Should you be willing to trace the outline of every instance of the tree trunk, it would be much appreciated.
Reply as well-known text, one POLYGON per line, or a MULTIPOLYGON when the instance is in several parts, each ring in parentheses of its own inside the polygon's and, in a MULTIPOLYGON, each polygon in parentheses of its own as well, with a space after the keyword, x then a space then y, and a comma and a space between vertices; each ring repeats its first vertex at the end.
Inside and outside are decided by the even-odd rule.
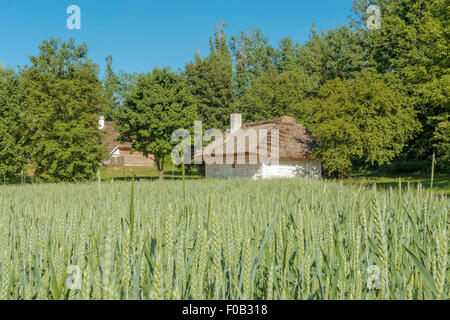
POLYGON ((160 181, 164 180, 164 160, 162 159, 156 159, 156 163, 159 174, 159 179, 160 181))
POLYGON ((342 172, 341 170, 340 177, 342 180, 346 178, 347 178, 348 174, 348 169, 344 169, 342 172))

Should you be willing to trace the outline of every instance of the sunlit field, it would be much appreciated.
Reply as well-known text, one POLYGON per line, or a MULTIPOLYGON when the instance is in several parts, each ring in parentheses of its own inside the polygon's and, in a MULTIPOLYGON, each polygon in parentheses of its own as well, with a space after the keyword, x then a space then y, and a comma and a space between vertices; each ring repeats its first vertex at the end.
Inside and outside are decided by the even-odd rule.
POLYGON ((0 186, 0 299, 337 299, 447 299, 449 293, 448 250, 449 198, 420 188, 398 190, 298 179, 265 181, 223 180, 147 182, 122 182, 81 184, 0 186))

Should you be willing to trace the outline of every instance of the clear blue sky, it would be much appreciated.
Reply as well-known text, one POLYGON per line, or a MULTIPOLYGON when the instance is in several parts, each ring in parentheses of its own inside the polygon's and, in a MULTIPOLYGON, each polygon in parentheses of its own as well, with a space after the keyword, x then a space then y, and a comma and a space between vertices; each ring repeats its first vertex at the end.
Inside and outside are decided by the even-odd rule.
POLYGON ((181 0, 156 1, 152 0, 32 0, 0 0, 0 61, 9 66, 29 64, 28 55, 37 55, 39 43, 52 37, 66 40, 72 37, 79 43, 86 42, 89 47, 89 57, 104 69, 104 58, 111 53, 114 61, 114 69, 130 72, 149 72, 156 66, 161 67, 170 66, 174 71, 184 67, 185 63, 192 60, 195 50, 200 49, 201 55, 207 55, 209 48, 209 36, 213 34, 215 24, 224 21, 228 24, 228 35, 237 35, 240 30, 249 30, 257 25, 269 39, 272 45, 276 45, 278 41, 284 37, 289 37, 301 43, 308 39, 312 23, 316 23, 318 30, 333 28, 347 23, 351 10, 352 0, 181 0), (66 21, 69 16, 66 12, 67 7, 73 4, 80 6, 82 15, 82 23, 81 30, 67 30, 66 21))

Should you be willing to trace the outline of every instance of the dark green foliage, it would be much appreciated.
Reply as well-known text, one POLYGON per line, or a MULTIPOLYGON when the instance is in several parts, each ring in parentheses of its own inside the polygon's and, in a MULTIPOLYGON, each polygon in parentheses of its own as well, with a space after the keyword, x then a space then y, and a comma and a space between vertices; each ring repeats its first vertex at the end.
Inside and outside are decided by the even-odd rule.
POLYGON ((231 37, 231 50, 233 54, 235 65, 235 77, 234 81, 235 89, 235 93, 237 97, 242 97, 252 85, 256 79, 264 73, 276 68, 274 63, 276 59, 276 50, 268 44, 269 40, 261 32, 257 27, 249 32, 241 32, 240 37, 231 37))
POLYGON ((313 116, 308 126, 319 139, 321 143, 317 151, 323 162, 326 170, 330 173, 337 172, 344 176, 356 158, 372 165, 381 165, 390 161, 398 156, 407 142, 419 128, 412 109, 408 104, 408 100, 404 98, 404 93, 389 86, 381 75, 364 72, 361 75, 351 80, 345 80, 337 79, 328 81, 319 91, 318 97, 307 103, 313 116))
POLYGON ((240 109, 245 115, 245 119, 254 121, 287 115, 291 115, 299 119, 307 117, 299 106, 303 101, 316 94, 321 85, 327 81, 337 78, 347 79, 356 76, 364 68, 364 56, 363 41, 357 33, 348 27, 341 27, 319 35, 314 29, 312 36, 304 45, 300 46, 288 38, 282 39, 279 44, 279 49, 274 49, 268 45, 268 39, 257 29, 250 34, 242 33, 239 39, 233 38, 233 47, 236 63, 236 87, 241 88, 237 92, 241 95, 240 104, 240 109))
POLYGON ((112 113, 116 112, 120 103, 120 98, 119 94, 120 90, 120 81, 118 76, 114 73, 113 68, 113 63, 112 56, 108 56, 105 60, 107 64, 107 68, 104 83, 105 106, 103 112, 107 120, 111 120, 113 116, 112 113))
MULTIPOLYGON (((448 116, 450 109, 449 95, 450 81, 450 58, 449 53, 450 25, 449 4, 447 0, 393 0, 389 1, 371 1, 381 7, 382 15, 382 29, 367 31, 367 45, 370 55, 370 64, 376 68, 381 73, 396 73, 400 78, 406 91, 411 98, 411 102, 416 111, 423 128, 420 135, 412 142, 409 151, 409 157, 413 158, 430 159, 434 151, 439 155, 438 162, 442 164, 449 161, 448 154, 448 144, 442 136, 442 130, 449 126, 448 121, 448 116)), ((354 5, 355 10, 364 18, 364 12, 367 5, 367 0, 355 0, 354 5)))
POLYGON ((442 171, 446 172, 450 172, 450 117, 449 113, 447 113, 441 117, 434 134, 434 143, 435 141, 434 147, 436 148, 437 152, 438 161, 437 165, 442 171))
POLYGON ((134 73, 129 73, 122 71, 118 73, 118 81, 119 85, 118 92, 119 101, 120 105, 123 105, 126 96, 130 94, 133 88, 136 84, 137 82, 138 74, 134 73))
POLYGON ((283 38, 279 43, 279 47, 276 52, 275 64, 278 72, 281 73, 285 71, 289 71, 293 69, 297 69, 299 67, 298 62, 299 57, 299 53, 301 46, 296 43, 294 44, 293 40, 289 38, 283 38))
POLYGON ((131 90, 135 86, 137 79, 138 75, 135 73, 129 73, 122 71, 115 73, 113 67, 112 56, 109 56, 105 59, 107 63, 107 68, 104 81, 104 88, 105 104, 103 112, 107 121, 112 121, 114 117, 114 113, 118 111, 119 107, 124 103, 126 95, 130 94, 131 90))
POLYGON ((98 129, 98 115, 102 110, 102 85, 98 78, 98 67, 87 58, 87 45, 76 46, 73 39, 68 42, 52 39, 41 43, 39 55, 30 57, 31 65, 24 68, 21 75, 26 87, 27 104, 31 130, 31 155, 35 171, 35 180, 44 182, 77 181, 89 180, 95 177, 96 170, 104 155, 104 148, 101 142, 101 133, 98 129))
POLYGON ((18 74, 10 70, 5 70, 0 68, 0 178, 1 182, 11 183, 19 181, 24 175, 31 162, 30 157, 29 122, 25 100, 25 88, 18 74))
POLYGON ((179 128, 189 129, 193 128, 193 124, 197 117, 197 108, 195 100, 188 87, 184 77, 166 69, 154 69, 152 73, 143 74, 139 75, 136 85, 126 98, 124 106, 119 108, 119 112, 115 115, 117 122, 117 129, 120 133, 120 140, 133 143, 133 150, 142 152, 146 155, 153 155, 160 174, 160 179, 163 179, 164 160, 171 152, 177 142, 172 141, 172 133, 179 128))
POLYGON ((327 32, 323 32, 319 33, 313 28, 311 37, 304 45, 299 48, 297 64, 304 68, 312 82, 323 85, 326 81, 338 78, 345 79, 352 78, 360 73, 363 69, 365 65, 365 54, 364 43, 359 33, 347 26, 343 26, 327 32))
POLYGON ((383 165, 378 170, 384 174, 410 174, 419 172, 424 171, 424 168, 429 168, 433 165, 431 161, 423 160, 396 160, 389 164, 383 165))
POLYGON ((293 116, 300 120, 304 119, 307 115, 301 103, 313 92, 317 89, 306 74, 302 69, 293 69, 280 74, 275 70, 267 72, 254 80, 253 84, 247 91, 241 99, 241 110, 246 121, 261 121, 276 118, 287 115, 293 116))
POLYGON ((225 129, 230 114, 233 113, 234 102, 233 89, 233 73, 231 55, 227 43, 224 24, 219 32, 217 27, 213 39, 210 39, 210 55, 203 59, 197 51, 194 62, 187 64, 185 72, 190 89, 197 103, 199 115, 205 129, 215 128, 220 129, 225 129))

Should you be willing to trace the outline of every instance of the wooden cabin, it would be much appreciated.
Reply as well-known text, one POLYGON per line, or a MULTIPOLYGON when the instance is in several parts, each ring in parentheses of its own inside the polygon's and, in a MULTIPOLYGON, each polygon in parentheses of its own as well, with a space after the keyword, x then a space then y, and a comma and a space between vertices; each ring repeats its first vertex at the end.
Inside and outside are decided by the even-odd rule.
POLYGON ((118 140, 119 134, 114 128, 114 122, 104 121, 104 117, 100 117, 99 124, 99 129, 105 132, 104 141, 107 147, 109 158, 102 163, 103 165, 115 167, 121 167, 125 166, 130 167, 136 166, 137 167, 154 167, 154 162, 153 157, 149 156, 149 157, 144 156, 142 152, 131 152, 132 143, 122 143, 118 140))
POLYGON ((201 158, 205 165, 205 172, 206 178, 249 178, 257 180, 261 179, 301 177, 314 178, 318 179, 322 177, 322 168, 321 161, 315 157, 312 151, 317 145, 317 139, 303 126, 297 123, 295 119, 287 116, 276 119, 258 122, 242 124, 242 118, 240 114, 232 114, 231 119, 231 129, 224 133, 222 137, 213 141, 202 150, 202 154, 195 154, 197 161, 201 158), (211 155, 210 159, 205 159, 205 154, 211 155), (246 142, 238 143, 238 139, 246 142), (213 163, 211 158, 216 159, 213 163), (258 143, 262 141, 266 143, 258 143))

